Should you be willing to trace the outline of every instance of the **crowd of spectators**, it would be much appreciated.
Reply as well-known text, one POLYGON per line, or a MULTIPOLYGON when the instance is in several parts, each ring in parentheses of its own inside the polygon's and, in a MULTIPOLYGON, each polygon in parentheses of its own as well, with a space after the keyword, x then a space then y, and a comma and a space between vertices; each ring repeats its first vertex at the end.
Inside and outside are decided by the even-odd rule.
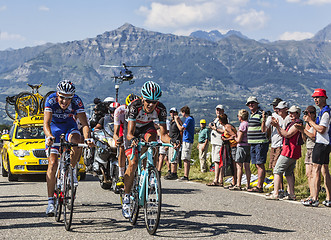
MULTIPOLYGON (((318 116, 314 106, 309 106, 302 112, 299 106, 294 105, 290 107, 288 103, 279 98, 275 98, 270 105, 273 107, 273 113, 262 110, 256 97, 251 95, 246 102, 247 109, 240 109, 237 115, 240 125, 236 127, 230 124, 223 105, 216 105, 215 110, 215 119, 208 125, 205 119, 200 119, 197 148, 199 153, 200 172, 206 172, 212 169, 208 165, 207 156, 209 145, 211 145, 211 163, 214 167, 214 180, 206 185, 213 187, 223 187, 232 190, 246 190, 250 192, 263 193, 265 184, 267 155, 269 150, 269 169, 272 169, 274 182, 274 190, 266 195, 266 200, 277 200, 281 199, 296 200, 294 171, 297 160, 301 157, 302 151, 301 147, 305 143, 306 150, 305 159, 306 173, 310 194, 308 198, 300 200, 304 206, 319 206, 320 175, 323 174, 326 193, 326 199, 322 204, 331 207, 331 179, 328 168, 329 160, 329 154, 331 150, 330 139, 331 132, 330 125, 330 109, 326 102, 327 97, 325 89, 316 89, 312 96, 316 105, 320 110, 318 116), (256 165, 257 173, 257 183, 253 188, 251 184, 251 165, 256 165), (232 176, 232 181, 230 185, 224 185, 225 176, 232 176), (283 182, 283 174, 288 182, 285 189, 283 182), (244 171, 246 178, 246 187, 242 183, 244 171)), ((183 117, 181 121, 176 108, 171 108, 170 113, 169 134, 182 142, 181 153, 174 162, 169 163, 168 172, 164 179, 173 180, 178 178, 177 171, 178 163, 181 159, 184 164, 184 175, 181 180, 189 181, 190 164, 194 135, 195 120, 190 114, 189 106, 184 106, 180 111, 183 117)), ((172 149, 168 154, 168 160, 174 154, 172 149)))

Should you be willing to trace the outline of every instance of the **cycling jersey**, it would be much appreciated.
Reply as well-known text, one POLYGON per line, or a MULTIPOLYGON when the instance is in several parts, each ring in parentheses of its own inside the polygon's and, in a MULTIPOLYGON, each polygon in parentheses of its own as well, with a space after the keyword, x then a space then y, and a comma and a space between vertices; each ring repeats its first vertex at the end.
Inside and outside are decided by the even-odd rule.
POLYGON ((136 121, 136 128, 140 128, 145 126, 157 119, 159 120, 159 124, 166 124, 167 113, 166 108, 161 102, 157 102, 155 108, 152 113, 146 113, 143 109, 143 103, 142 99, 137 99, 128 106, 128 121, 136 121))
POLYGON ((71 102, 67 109, 63 110, 60 106, 58 102, 57 94, 53 93, 46 99, 45 106, 45 112, 52 112, 52 123, 61 123, 76 122, 74 118, 74 116, 78 113, 80 113, 85 112, 83 103, 81 99, 76 95, 72 98, 71 102))
POLYGON ((127 105, 122 105, 120 106, 119 107, 115 109, 114 114, 114 125, 119 125, 124 124, 125 118, 126 113, 127 115, 128 109, 126 106, 127 105))
MULTIPOLYGON (((85 112, 83 103, 81 99, 75 94, 68 108, 63 110, 60 106, 58 102, 57 94, 53 93, 46 99, 44 112, 52 112, 52 120, 50 126, 52 134, 55 138, 55 143, 60 143, 60 135, 64 133, 67 141, 70 134, 75 133, 81 134, 78 130, 77 124, 74 117, 78 114, 76 113, 81 113, 85 112)), ((58 154, 59 147, 51 147, 51 153, 58 154)), ((48 147, 46 144, 46 150, 48 147)))

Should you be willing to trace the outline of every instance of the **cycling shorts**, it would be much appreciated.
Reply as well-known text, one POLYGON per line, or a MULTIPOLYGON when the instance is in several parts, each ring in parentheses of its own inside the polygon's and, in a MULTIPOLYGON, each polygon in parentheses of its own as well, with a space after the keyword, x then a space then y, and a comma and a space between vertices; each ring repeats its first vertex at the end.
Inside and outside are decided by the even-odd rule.
MULTIPOLYGON (((147 134, 153 134, 157 135, 157 131, 155 127, 153 122, 151 122, 146 125, 139 128, 136 127, 134 135, 134 137, 140 138, 141 137, 147 140, 147 134)), ((132 154, 132 150, 131 146, 130 141, 127 140, 126 135, 128 134, 125 134, 125 144, 124 142, 125 152, 126 156, 130 156, 132 154)), ((127 133, 127 128, 124 128, 124 133, 127 133)), ((137 153, 136 151, 135 155, 137 153)))
MULTIPOLYGON (((55 138, 55 143, 60 143, 60 138, 61 134, 65 134, 65 140, 68 141, 69 139, 69 135, 75 133, 81 135, 78 129, 76 122, 72 122, 56 123, 56 124, 52 122, 50 125, 51 130, 52 134, 55 138)), ((59 147, 51 147, 51 153, 58 154, 59 147)), ((48 148, 48 147, 46 144, 46 153, 48 148)))

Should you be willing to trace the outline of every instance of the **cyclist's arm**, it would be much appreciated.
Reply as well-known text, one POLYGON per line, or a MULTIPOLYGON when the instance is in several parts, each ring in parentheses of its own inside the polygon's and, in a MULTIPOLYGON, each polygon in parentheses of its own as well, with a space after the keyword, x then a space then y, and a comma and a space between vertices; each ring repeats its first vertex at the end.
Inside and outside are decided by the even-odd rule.
POLYGON ((171 138, 169 136, 167 132, 167 128, 165 123, 161 123, 163 124, 159 124, 160 130, 161 141, 164 143, 170 143, 171 138))
POLYGON ((114 123, 114 133, 113 138, 116 143, 119 138, 119 135, 120 125, 115 125, 114 123))
POLYGON ((136 126, 136 121, 128 121, 128 127, 127 140, 129 141, 133 139, 134 138, 134 134, 136 126))
POLYGON ((45 135, 46 139, 47 137, 51 137, 53 136, 51 130, 50 126, 52 119, 52 112, 46 112, 45 110, 44 115, 44 119, 43 128, 45 135))
POLYGON ((90 138, 91 134, 90 136, 90 129, 88 124, 87 119, 85 112, 80 112, 82 113, 77 113, 77 116, 80 121, 81 125, 82 123, 82 128, 84 139, 86 139, 90 138))

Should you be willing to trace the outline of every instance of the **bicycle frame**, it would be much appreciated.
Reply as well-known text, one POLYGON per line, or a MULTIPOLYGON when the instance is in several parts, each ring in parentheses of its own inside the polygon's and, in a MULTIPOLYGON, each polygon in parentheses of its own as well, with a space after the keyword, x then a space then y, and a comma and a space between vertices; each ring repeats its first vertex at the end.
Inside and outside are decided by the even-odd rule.
MULTIPOLYGON (((171 144, 165 143, 161 143, 153 141, 153 142, 146 143, 148 142, 139 142, 138 145, 138 171, 139 181, 138 186, 139 198, 138 202, 139 206, 143 206, 146 199, 147 201, 148 197, 148 190, 146 182, 148 178, 148 170, 150 167, 154 167, 153 156, 153 148, 157 147, 158 146, 162 146, 173 147, 173 145, 171 144), (147 160, 145 170, 146 171, 142 171, 142 160, 146 158, 147 160), (148 146, 147 150, 144 154, 140 155, 142 146, 148 146)), ((171 161, 173 162, 173 161, 176 157, 177 151, 175 151, 173 157, 171 161)), ((134 155, 132 154, 130 160, 132 160, 134 155)), ((133 148, 133 153, 135 150, 135 148, 133 148)))

